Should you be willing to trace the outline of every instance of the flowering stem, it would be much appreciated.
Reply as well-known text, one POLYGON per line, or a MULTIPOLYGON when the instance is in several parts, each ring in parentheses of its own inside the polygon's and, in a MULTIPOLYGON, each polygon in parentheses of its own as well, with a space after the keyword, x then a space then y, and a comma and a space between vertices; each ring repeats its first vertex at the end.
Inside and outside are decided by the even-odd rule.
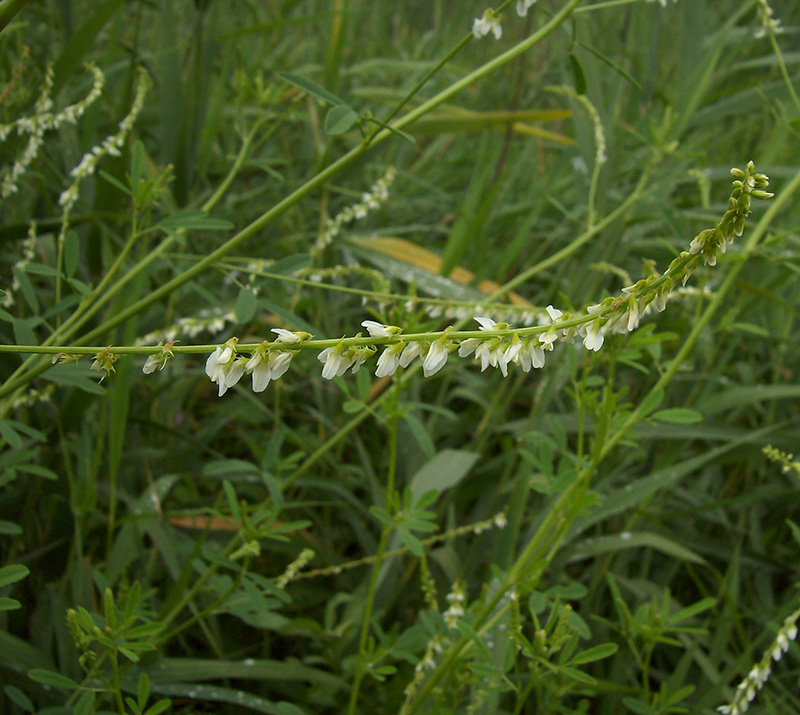
MULTIPOLYGON (((385 524, 382 529, 379 543, 372 570, 359 640, 358 657, 355 676, 351 691, 348 709, 348 715, 354 715, 362 680, 366 671, 367 644, 379 574, 384 562, 384 558, 389 538, 393 528, 390 524, 385 524)), ((398 405, 400 386, 399 382, 394 385, 387 398, 386 410, 387 414, 387 426, 389 430, 389 448, 385 506, 386 512, 391 513, 394 501, 394 487, 396 471, 397 437, 398 405)))
MULTIPOLYGON (((642 417, 640 405, 646 401, 646 397, 620 426, 604 440, 602 446, 594 452, 590 464, 583 468, 569 487, 559 497, 534 535, 517 558, 492 598, 477 611, 472 627, 479 632, 486 626, 485 621, 493 613, 503 597, 510 589, 523 581, 530 587, 537 582, 560 548, 581 508, 582 499, 601 461, 642 417)), ((744 265, 744 260, 733 267, 716 295, 694 327, 683 346, 652 389, 651 393, 664 388, 673 377, 693 348, 702 331, 709 322, 744 265)), ((745 258, 752 254, 775 215, 800 187, 800 171, 769 206, 749 237, 741 252, 745 258)), ((470 640, 463 638, 453 645, 437 669, 419 691, 408 712, 416 711, 427 696, 455 664, 470 645, 470 640)))

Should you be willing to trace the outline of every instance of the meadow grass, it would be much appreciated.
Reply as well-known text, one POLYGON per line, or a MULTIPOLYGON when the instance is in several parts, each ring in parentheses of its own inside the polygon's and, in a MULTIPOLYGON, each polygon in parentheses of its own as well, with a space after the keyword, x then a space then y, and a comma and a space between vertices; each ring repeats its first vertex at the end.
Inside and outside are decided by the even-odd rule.
POLYGON ((475 3, 290 0, 275 2, 0 2, 0 375, 0 712, 19 713, 534 713, 800 713, 797 666, 798 461, 798 219, 800 103, 796 93, 800 50, 790 2, 510 1, 491 9, 475 3))

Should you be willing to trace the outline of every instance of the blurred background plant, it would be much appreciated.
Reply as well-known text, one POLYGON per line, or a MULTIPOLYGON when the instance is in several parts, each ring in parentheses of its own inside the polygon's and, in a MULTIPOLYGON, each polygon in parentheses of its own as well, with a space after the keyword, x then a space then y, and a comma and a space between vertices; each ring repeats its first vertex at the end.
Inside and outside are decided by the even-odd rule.
POLYGON ((0 710, 11 713, 176 712, 667 713, 800 712, 793 624, 800 533, 797 503, 798 359, 794 338, 798 311, 798 43, 791 2, 506 2, 495 14, 476 3, 343 1, 71 1, 0 5, 0 183, 0 342, 7 346, 137 345, 141 356, 106 354, 102 384, 90 360, 0 352, 0 710), (372 360, 356 374, 323 381, 316 357, 304 349, 262 395, 240 382, 220 397, 203 370, 208 352, 233 336, 257 344, 278 327, 329 339, 357 333, 363 319, 427 333, 479 315, 534 326, 545 305, 576 312, 666 267, 701 231, 717 224, 728 206, 730 168, 752 161, 771 179, 772 203, 756 205, 742 238, 628 335, 608 335, 599 352, 559 343, 541 371, 480 372, 455 356, 430 380, 414 368, 376 379, 372 360), (160 341, 175 353, 140 373, 145 358, 160 341), (203 356, 180 351, 205 344, 203 356))

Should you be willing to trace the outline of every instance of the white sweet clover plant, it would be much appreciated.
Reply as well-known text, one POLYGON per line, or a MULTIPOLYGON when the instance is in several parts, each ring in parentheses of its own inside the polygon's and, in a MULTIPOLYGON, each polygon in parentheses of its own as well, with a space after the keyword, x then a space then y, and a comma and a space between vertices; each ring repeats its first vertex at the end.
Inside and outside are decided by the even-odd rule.
MULTIPOLYGON (((768 177, 755 172, 754 162, 749 162, 745 170, 731 169, 734 180, 728 209, 717 225, 698 234, 685 251, 675 258, 664 273, 643 279, 577 314, 565 313, 550 305, 542 312, 537 326, 521 328, 483 316, 477 316, 478 330, 455 331, 451 326, 443 331, 404 335, 402 327, 369 320, 361 322, 369 334, 330 340, 313 340, 309 333, 277 328, 275 341, 244 345, 235 336, 214 349, 206 363, 206 374, 218 386, 219 397, 246 375, 251 375, 253 391, 260 392, 287 371, 294 356, 302 349, 317 349, 324 379, 340 377, 349 371, 355 373, 381 348, 375 371, 377 377, 384 378, 420 359, 424 377, 432 376, 445 366, 451 353, 456 352, 463 358, 473 356, 483 370, 494 366, 505 376, 512 364, 525 372, 544 367, 546 354, 559 342, 571 342, 580 337, 585 350, 600 351, 608 334, 629 332, 636 329, 644 315, 653 309, 663 311, 671 291, 685 284, 700 262, 712 266, 742 232, 753 199, 769 199, 768 177)), ((162 369, 175 352, 198 352, 197 348, 188 347, 176 348, 172 342, 152 348, 143 369, 146 374, 162 369)), ((111 372, 115 353, 107 348, 97 354, 92 368, 111 372)), ((148 348, 136 348, 130 351, 143 352, 148 348)))

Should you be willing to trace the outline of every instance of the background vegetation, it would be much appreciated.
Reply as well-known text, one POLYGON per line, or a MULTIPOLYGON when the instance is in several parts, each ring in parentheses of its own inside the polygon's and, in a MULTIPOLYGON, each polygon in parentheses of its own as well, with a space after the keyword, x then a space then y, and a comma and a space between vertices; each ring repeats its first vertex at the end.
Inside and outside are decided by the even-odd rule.
MULTIPOLYGON (((177 354, 162 371, 142 375, 143 356, 122 355, 101 385, 89 358, 50 368, 50 359, 1 352, 0 488, 0 712, 169 712, 708 713, 734 700, 737 683, 760 661, 797 605, 799 469, 762 449, 798 450, 798 200, 798 49, 795 2, 772 3, 786 32, 763 34, 763 2, 578 2, 564 22, 554 22, 566 0, 540 0, 519 18, 511 5, 502 12, 502 38, 469 35, 486 6, 471 2, 326 0, 146 2, 66 0, 25 5, 0 34, 0 123, 39 114, 36 103, 51 66, 54 112, 85 98, 93 85, 92 62, 106 77, 102 92, 81 117, 44 133, 40 150, 0 207, 0 266, 5 294, 0 343, 38 345, 66 324, 66 345, 156 345, 177 324, 179 347, 206 345, 205 354, 177 354), (483 371, 455 356, 429 380, 415 368, 378 380, 371 361, 356 375, 323 381, 315 352, 301 350, 287 374, 256 395, 244 380, 221 398, 202 370, 208 352, 234 335, 252 344, 278 326, 329 338, 355 334, 365 318, 423 333, 503 309, 485 303, 497 287, 526 274, 513 288, 521 323, 549 304, 577 311, 666 266, 700 231, 717 223, 727 207, 732 168, 751 161, 770 178, 777 209, 758 203, 741 239, 712 267, 703 267, 633 334, 608 337, 600 352, 560 343, 540 371, 483 371), (326 104, 278 75, 290 72, 332 93, 359 115, 383 119, 422 78, 458 46, 398 116, 458 82, 551 22, 554 30, 527 51, 466 87, 344 164, 334 164, 379 126, 341 110, 337 128, 326 104), (138 86, 148 94, 118 157, 107 153, 83 181, 67 220, 60 199, 83 155, 112 135, 134 105, 138 86), (328 247, 314 249, 330 218, 357 202, 391 166, 396 173, 386 202, 344 225, 328 247), (259 222, 228 256, 198 264, 253 221, 259 222), (603 126, 606 162, 600 163, 591 105, 603 126), (283 199, 331 166, 337 167, 285 206, 283 199)), ((765 713, 800 713, 797 646, 792 645, 749 709, 765 713)), ((0 147, 4 180, 29 144, 14 127, 0 147)))

